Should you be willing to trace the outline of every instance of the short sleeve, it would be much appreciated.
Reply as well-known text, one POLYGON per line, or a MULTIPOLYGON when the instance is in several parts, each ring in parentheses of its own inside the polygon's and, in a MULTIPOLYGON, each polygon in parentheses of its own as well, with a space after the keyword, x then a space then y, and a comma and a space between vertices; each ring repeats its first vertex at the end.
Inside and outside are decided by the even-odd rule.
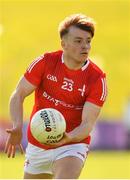
POLYGON ((86 101, 88 101, 95 104, 99 106, 103 106, 104 103, 106 99, 107 95, 107 90, 106 75, 104 74, 102 75, 98 78, 96 82, 95 82, 91 85, 89 94, 86 99, 86 101))
POLYGON ((45 55, 42 55, 40 56, 33 61, 27 69, 25 73, 24 72, 24 77, 31 83, 36 86, 38 86, 40 83, 41 82, 45 67, 45 55))

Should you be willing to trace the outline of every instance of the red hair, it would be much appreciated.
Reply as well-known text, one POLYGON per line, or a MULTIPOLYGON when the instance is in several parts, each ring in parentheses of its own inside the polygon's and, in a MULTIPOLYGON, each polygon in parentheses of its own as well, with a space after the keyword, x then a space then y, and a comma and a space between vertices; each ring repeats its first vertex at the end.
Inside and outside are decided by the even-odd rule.
POLYGON ((69 27, 74 26, 85 31, 87 31, 91 33, 92 37, 94 36, 95 27, 95 23, 92 18, 86 16, 82 14, 73 14, 73 15, 66 17, 59 25, 59 33, 61 38, 69 32, 69 27))

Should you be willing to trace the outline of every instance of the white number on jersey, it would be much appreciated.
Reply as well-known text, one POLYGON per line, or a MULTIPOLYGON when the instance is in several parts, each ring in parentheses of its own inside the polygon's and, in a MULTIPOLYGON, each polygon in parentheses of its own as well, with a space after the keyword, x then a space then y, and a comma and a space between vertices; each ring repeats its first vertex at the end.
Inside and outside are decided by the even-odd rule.
POLYGON ((73 84, 72 83, 67 81, 63 81, 63 85, 60 87, 65 90, 72 91, 73 89, 73 84))

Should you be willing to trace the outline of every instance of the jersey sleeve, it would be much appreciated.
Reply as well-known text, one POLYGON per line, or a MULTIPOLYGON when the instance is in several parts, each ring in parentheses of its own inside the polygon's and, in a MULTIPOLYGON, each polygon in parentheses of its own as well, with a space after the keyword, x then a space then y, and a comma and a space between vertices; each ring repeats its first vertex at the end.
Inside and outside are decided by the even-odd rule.
POLYGON ((86 97, 86 101, 88 101, 95 104, 99 106, 103 106, 104 103, 106 99, 107 95, 107 90, 106 75, 104 74, 102 75, 98 78, 96 82, 95 82, 91 85, 89 94, 87 98, 86 97))
POLYGON ((45 55, 42 55, 40 56, 33 61, 29 66, 24 74, 24 77, 32 84, 36 86, 38 86, 40 83, 43 76, 44 71, 45 67, 45 55))

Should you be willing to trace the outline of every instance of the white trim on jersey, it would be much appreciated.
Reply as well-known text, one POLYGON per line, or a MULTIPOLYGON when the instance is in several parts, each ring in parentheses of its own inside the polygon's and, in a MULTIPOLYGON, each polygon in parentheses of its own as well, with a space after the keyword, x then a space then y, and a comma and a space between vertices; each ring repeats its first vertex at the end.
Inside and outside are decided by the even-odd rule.
POLYGON ((82 71, 84 71, 88 66, 90 62, 88 59, 87 62, 82 68, 82 71))
POLYGON ((107 95, 107 90, 106 79, 105 78, 101 78, 102 84, 102 89, 103 87, 102 94, 100 100, 103 101, 104 101, 107 95))
POLYGON ((63 54, 63 52, 61 58, 62 63, 64 63, 63 54))
POLYGON ((27 70, 29 73, 31 72, 34 67, 38 62, 44 58, 44 55, 43 55, 39 57, 31 63, 27 70))

